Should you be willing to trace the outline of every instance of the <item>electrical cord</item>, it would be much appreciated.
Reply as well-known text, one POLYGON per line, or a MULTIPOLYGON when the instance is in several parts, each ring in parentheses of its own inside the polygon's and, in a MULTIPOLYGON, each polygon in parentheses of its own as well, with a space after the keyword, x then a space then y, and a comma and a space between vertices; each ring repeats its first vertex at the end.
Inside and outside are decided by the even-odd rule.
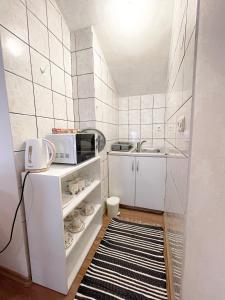
POLYGON ((8 243, 6 244, 2 250, 0 250, 0 254, 4 252, 8 247, 10 244, 12 240, 13 233, 16 219, 19 208, 23 200, 23 197, 25 185, 26 179, 28 175, 30 172, 29 170, 25 175, 23 180, 22 187, 21 195, 20 200, 17 206, 14 216, 12 225, 11 229, 10 236, 8 243))

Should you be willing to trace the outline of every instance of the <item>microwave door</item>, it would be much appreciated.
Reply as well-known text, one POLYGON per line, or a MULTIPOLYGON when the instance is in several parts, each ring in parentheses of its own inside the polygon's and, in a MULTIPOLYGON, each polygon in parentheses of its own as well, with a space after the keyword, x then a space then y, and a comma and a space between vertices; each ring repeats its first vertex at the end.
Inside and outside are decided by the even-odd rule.
POLYGON ((81 162, 82 162, 95 156, 95 136, 92 134, 78 134, 77 137, 77 159, 78 163, 81 162))

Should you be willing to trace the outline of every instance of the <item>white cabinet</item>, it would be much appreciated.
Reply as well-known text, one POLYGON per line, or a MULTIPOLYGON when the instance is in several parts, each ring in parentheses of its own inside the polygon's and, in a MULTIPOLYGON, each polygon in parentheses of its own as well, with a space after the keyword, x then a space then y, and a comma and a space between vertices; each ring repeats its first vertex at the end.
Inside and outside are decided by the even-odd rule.
POLYGON ((166 158, 146 157, 136 157, 136 192, 135 207, 142 207, 155 210, 163 211, 164 209, 165 182, 166 168, 166 158))
POLYGON ((131 156, 116 156, 110 155, 109 158, 109 195, 112 196, 116 196, 120 197, 121 201, 121 204, 132 206, 134 206, 135 196, 135 158, 131 156))
POLYGON ((164 211, 165 184, 166 176, 166 158, 160 157, 149 157, 116 155, 109 155, 109 196, 120 196, 121 204, 160 211, 164 211))

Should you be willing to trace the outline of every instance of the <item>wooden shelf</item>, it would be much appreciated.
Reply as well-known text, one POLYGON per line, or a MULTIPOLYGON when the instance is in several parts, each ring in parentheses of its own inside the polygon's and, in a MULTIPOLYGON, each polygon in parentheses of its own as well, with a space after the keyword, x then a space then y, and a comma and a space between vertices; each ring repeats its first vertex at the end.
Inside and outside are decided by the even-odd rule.
POLYGON ((67 250, 66 248, 66 256, 67 258, 81 237, 85 232, 92 221, 97 213, 98 213, 101 207, 101 204, 92 205, 94 206, 94 211, 92 215, 88 216, 81 216, 81 220, 85 223, 85 227, 83 231, 73 234, 73 241, 71 245, 67 250))
MULTIPOLYGON (((87 187, 82 191, 78 194, 72 197, 70 195, 68 196, 72 199, 71 200, 66 203, 63 207, 63 218, 64 218, 77 206, 94 190, 100 184, 100 180, 95 180, 91 185, 87 187)), ((62 198, 65 199, 63 198, 67 195, 63 195, 62 198)))

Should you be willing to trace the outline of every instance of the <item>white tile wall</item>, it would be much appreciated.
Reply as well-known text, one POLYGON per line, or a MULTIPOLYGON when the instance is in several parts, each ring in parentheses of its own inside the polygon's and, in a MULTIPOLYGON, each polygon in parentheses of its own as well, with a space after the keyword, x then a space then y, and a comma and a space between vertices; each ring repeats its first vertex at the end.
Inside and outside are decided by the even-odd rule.
POLYGON ((164 135, 165 113, 165 94, 153 94, 151 95, 146 95, 123 97, 119 98, 119 138, 122 140, 129 140, 135 143, 139 141, 144 139, 148 141, 148 145, 152 145, 154 139, 154 146, 163 146, 164 142, 164 135), (160 126, 159 133, 156 129, 156 124, 160 126))
MULTIPOLYGON (((100 130, 105 134, 107 142, 105 150, 101 154, 101 163, 103 171, 102 172, 102 197, 105 199, 108 195, 108 183, 107 160, 106 150, 110 150, 111 143, 119 139, 118 124, 119 121, 128 124, 128 110, 126 116, 118 115, 118 97, 106 62, 93 27, 78 30, 73 34, 74 38, 71 39, 72 43, 72 61, 73 95, 74 98, 78 98, 75 102, 75 115, 79 116, 80 124, 80 128, 90 127, 94 127, 100 130)), ((128 127, 126 133, 128 138, 128 127)))
MULTIPOLYGON (((168 149, 178 154, 175 158, 171 158, 167 160, 167 175, 165 205, 166 210, 165 217, 165 222, 168 229, 167 233, 170 247, 171 259, 174 285, 174 293, 173 298, 178 300, 181 299, 181 284, 184 258, 182 250, 184 246, 183 242, 185 238, 184 234, 185 212, 187 205, 187 193, 189 154, 191 118, 192 94, 192 90, 194 63, 195 31, 196 14, 196 0, 175 0, 174 19, 172 33, 172 41, 171 46, 169 67, 168 90, 166 99, 165 128, 165 139, 168 149), (177 123, 178 119, 183 116, 185 117, 185 128, 184 132, 179 132, 177 123)), ((156 130, 155 134, 159 134, 156 130)), ((161 101, 158 101, 159 106, 161 101)))
POLYGON ((5 72, 5 76, 7 88, 8 97, 9 111, 12 112, 26 114, 34 115, 35 113, 34 100, 33 87, 31 82, 27 80, 8 72, 5 72))
POLYGON ((28 10, 28 17, 29 35, 30 45, 35 49, 36 49, 43 55, 47 57, 49 57, 49 53, 48 36, 48 31, 46 27, 30 12, 28 10))
POLYGON ((7 30, 0 26, 1 40, 2 49, 4 62, 4 68, 9 71, 25 78, 31 80, 31 69, 30 60, 29 49, 28 45, 23 42, 14 35, 12 34, 7 30))
POLYGON ((1 1, 0 6, 0 26, 1 40, 9 105, 11 116, 12 132, 15 151, 20 151, 24 149, 24 139, 37 136, 41 137, 51 132, 51 129, 57 125, 70 126, 74 127, 75 114, 74 109, 72 93, 71 66, 70 32, 56 4, 48 0, 29 0, 25 1, 15 0, 1 1))

